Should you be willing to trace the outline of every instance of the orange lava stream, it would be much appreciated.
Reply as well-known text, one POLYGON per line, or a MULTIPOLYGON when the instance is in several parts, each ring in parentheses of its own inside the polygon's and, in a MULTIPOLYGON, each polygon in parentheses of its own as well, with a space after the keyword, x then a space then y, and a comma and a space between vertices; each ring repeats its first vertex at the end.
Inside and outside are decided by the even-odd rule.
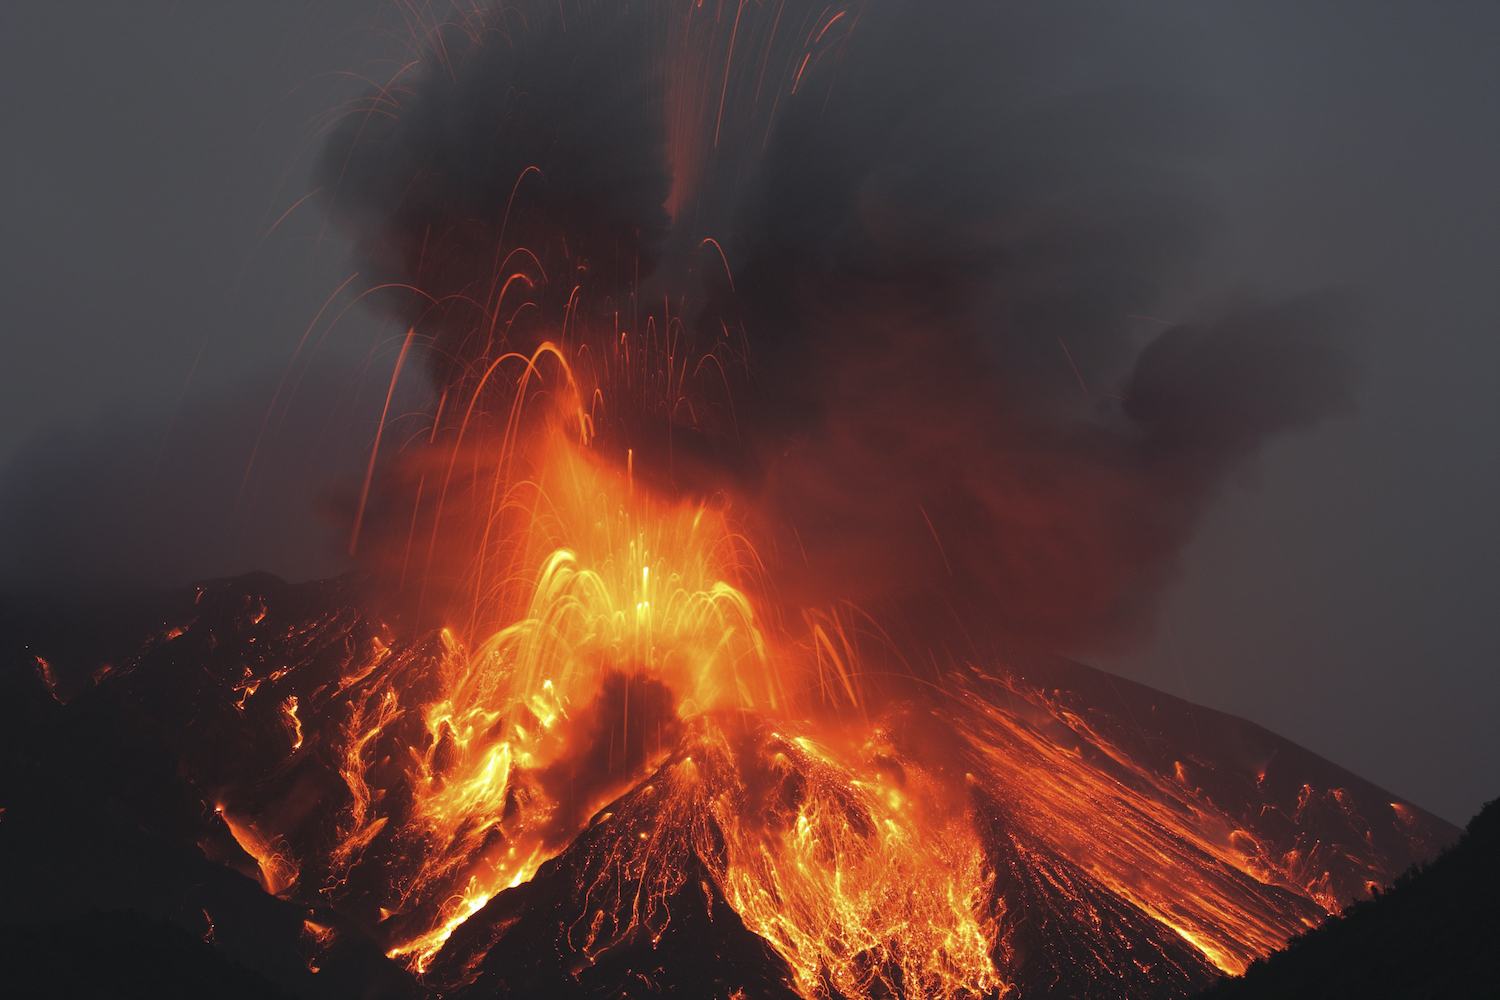
POLYGON ((909 770, 900 784, 873 766, 867 746, 864 760, 842 761, 808 737, 780 738, 778 733, 768 750, 769 776, 779 784, 795 780, 801 789, 799 800, 748 821, 741 811, 724 809, 725 797, 714 799, 714 814, 730 843, 726 895, 748 927, 772 943, 792 967, 800 993, 821 996, 832 986, 840 995, 854 997, 888 995, 896 990, 911 998, 991 995, 1006 989, 989 956, 992 935, 976 915, 989 882, 979 841, 963 812, 943 808, 941 789, 909 770))
MULTIPOLYGON (((1054 718, 1030 719, 997 706, 994 700, 972 696, 959 724, 982 769, 977 779, 1010 807, 1013 818, 1049 839, 1105 885, 1180 935, 1224 973, 1239 974, 1256 958, 1283 946, 1289 938, 1314 926, 1325 916, 1283 873, 1239 845, 1249 836, 1211 805, 1147 772, 1074 714, 1059 710, 1054 718), (1063 725, 1108 756, 1107 766, 1089 758, 1075 739, 1060 739, 1055 731, 1063 725), (1276 894, 1278 883, 1289 891, 1276 894)), ((1045 700, 1045 692, 1026 692, 1032 699, 1045 700)))
POLYGON ((289 855, 279 837, 262 832, 254 821, 236 818, 219 805, 216 810, 241 848, 255 860, 259 871, 259 880, 265 891, 273 895, 280 895, 297 880, 298 864, 289 855))
MULTIPOLYGON (((409 771, 417 821, 425 825, 430 841, 447 847, 422 862, 416 892, 450 879, 453 865, 483 854, 483 863, 469 869, 467 884, 444 905, 442 924, 391 952, 412 957, 420 970, 457 926, 499 890, 523 881, 562 844, 544 842, 555 804, 536 794, 519 808, 503 853, 486 852, 484 842, 505 814, 517 771, 542 771, 570 753, 570 713, 595 699, 607 673, 622 672, 663 682, 679 697, 679 714, 777 703, 780 679, 768 666, 764 640, 746 596, 722 579, 738 547, 723 515, 702 506, 682 505, 642 517, 643 502, 621 503, 631 492, 621 475, 598 465, 557 431, 546 440, 549 462, 499 505, 526 504, 532 537, 521 553, 548 547, 529 602, 513 622, 464 655, 452 641, 444 661, 444 698, 422 708, 433 749, 409 771)), ((609 792, 618 795, 632 774, 612 782, 609 792)))

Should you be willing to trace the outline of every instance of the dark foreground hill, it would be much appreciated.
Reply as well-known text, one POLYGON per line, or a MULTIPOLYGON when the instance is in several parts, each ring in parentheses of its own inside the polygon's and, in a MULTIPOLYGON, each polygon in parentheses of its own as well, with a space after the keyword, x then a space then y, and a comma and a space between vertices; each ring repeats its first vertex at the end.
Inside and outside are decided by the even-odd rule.
POLYGON ((211 946, 165 920, 154 921, 130 911, 94 912, 65 921, 0 929, 0 978, 7 996, 29 1000, 163 1000, 174 997, 200 997, 221 1000, 289 1000, 289 996, 258 975, 227 959, 211 946))
POLYGON ((1224 979, 1201 994, 1199 1000, 1345 1000, 1452 1000, 1500 997, 1500 801, 1491 801, 1470 823, 1462 840, 1428 865, 1402 876, 1389 891, 1352 905, 1343 914, 1293 941, 1289 947, 1253 964, 1242 978, 1224 979))

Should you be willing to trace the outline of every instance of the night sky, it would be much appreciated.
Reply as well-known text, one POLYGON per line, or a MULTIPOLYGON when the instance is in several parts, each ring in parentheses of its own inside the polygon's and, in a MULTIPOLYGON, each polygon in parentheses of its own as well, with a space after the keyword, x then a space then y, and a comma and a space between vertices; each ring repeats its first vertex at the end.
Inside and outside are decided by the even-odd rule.
MULTIPOLYGON (((1460 824, 1500 789, 1500 298, 1500 8, 1490 3, 1162 5, 1106 23, 1099 7, 1062 6, 1044 37, 1056 64, 1171 65, 1174 86, 1221 109, 1223 148, 1198 166, 1217 221, 1213 244, 1167 298, 1179 313, 1250 290, 1286 295, 1331 285, 1353 289, 1365 319, 1357 413, 1275 441, 1211 508, 1162 607, 1154 645, 1136 655, 1094 664, 1257 722, 1460 824)), ((0 589, 174 584, 261 568, 298 580, 342 571, 324 498, 369 442, 401 334, 335 292, 347 276, 346 249, 304 195, 328 112, 366 86, 356 74, 389 74, 396 11, 373 3, 5 5, 7 105, 3 156, 5 359, 0 376, 0 589)))

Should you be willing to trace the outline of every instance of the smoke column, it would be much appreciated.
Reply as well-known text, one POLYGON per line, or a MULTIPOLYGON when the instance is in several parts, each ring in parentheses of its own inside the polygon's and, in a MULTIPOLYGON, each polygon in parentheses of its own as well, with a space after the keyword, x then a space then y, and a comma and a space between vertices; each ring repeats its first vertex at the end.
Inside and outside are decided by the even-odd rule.
POLYGON ((1139 641, 1195 523, 1222 483, 1270 438, 1348 410, 1356 367, 1346 347, 1357 325, 1347 296, 1321 290, 1278 301, 1248 296, 1186 323, 1152 319, 1211 232, 1211 216, 1194 190, 1193 162, 1213 151, 1216 114, 1145 70, 1056 68, 1037 55, 1066 14, 950 5, 777 5, 712 12, 677 4, 513 5, 432 29, 421 67, 373 95, 331 135, 319 170, 331 217, 350 235, 375 302, 411 327, 438 395, 472 375, 474 361, 568 337, 567 326, 655 331, 688 405, 666 405, 619 387, 598 423, 597 449, 657 492, 731 496, 745 511, 777 596, 793 608, 837 596, 920 632, 957 623, 1003 642, 1076 654, 1116 650, 1139 641))

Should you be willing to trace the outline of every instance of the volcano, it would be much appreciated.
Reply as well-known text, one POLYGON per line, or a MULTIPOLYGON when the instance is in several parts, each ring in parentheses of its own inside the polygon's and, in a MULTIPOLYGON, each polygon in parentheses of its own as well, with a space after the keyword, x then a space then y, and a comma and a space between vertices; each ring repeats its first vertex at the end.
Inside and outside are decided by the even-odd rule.
MULTIPOLYGON (((457 10, 442 24, 412 7, 412 43, 386 82, 329 115, 314 177, 328 229, 347 239, 351 272, 324 307, 348 290, 380 316, 391 364, 359 483, 340 483, 327 503, 357 573, 296 586, 259 574, 128 601, 15 602, 7 614, 2 856, 7 917, 62 925, 90 906, 170 919, 288 991, 318 996, 792 998, 1183 997, 1269 953, 1456 838, 1457 829, 1258 727, 1073 662, 1139 643, 1196 522, 1225 480, 1271 438, 1346 410, 1355 365, 1340 342, 1352 324, 1342 297, 1321 291, 1175 323, 1149 320, 1173 271, 1196 252, 1201 211, 1181 194, 1201 129, 1132 92, 1038 87, 1027 62, 956 44, 967 4, 934 19, 923 5, 520 0, 457 10)), ((302 383, 294 356, 262 427, 302 383)))
POLYGON ((296 586, 258 574, 111 607, 11 602, 5 625, 5 797, 0 839, 6 921, 58 919, 91 907, 123 907, 170 919, 301 996, 382 996, 1181 997, 1237 971, 1457 839, 1454 827, 1255 725, 1058 657, 950 665, 944 684, 840 729, 823 720, 683 709, 666 685, 622 663, 608 672, 589 705, 556 706, 587 764, 561 793, 563 777, 517 755, 508 772, 484 753, 491 788, 478 788, 456 743, 467 736, 440 720, 443 676, 463 652, 445 631, 407 635, 371 611, 361 577, 296 586), (473 806, 457 825, 435 823, 428 803, 445 795, 473 806))

